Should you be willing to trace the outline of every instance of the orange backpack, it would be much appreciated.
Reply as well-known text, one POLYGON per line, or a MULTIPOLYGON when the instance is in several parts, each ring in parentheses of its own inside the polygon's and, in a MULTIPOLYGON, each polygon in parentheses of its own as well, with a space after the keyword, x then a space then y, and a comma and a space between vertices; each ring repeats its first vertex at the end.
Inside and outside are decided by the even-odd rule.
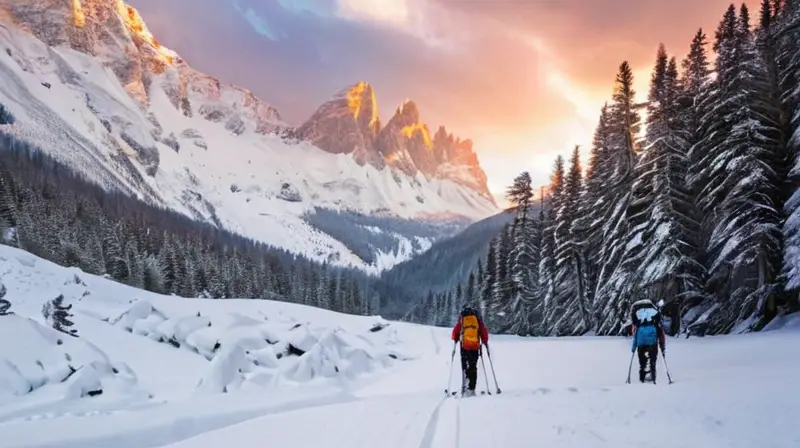
POLYGON ((462 318, 462 348, 469 350, 476 350, 480 347, 479 320, 477 316, 473 315, 467 315, 462 318))

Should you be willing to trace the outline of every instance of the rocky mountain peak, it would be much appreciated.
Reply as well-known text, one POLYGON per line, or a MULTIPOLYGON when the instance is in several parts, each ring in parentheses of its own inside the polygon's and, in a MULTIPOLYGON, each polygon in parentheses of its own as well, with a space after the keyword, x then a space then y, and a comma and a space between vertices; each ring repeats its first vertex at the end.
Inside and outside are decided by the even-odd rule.
POLYGON ((223 85, 215 78, 198 72, 187 65, 177 53, 161 45, 148 28, 136 9, 120 0, 0 0, 0 10, 15 23, 51 47, 68 46, 75 50, 95 57, 112 70, 128 94, 145 110, 150 104, 151 88, 162 88, 176 109, 188 117, 197 113, 210 121, 222 122, 229 132, 238 135, 250 130, 262 134, 284 132, 290 127, 282 122, 277 110, 259 99, 249 91, 235 86, 223 85))
POLYGON ((381 126, 378 112, 377 101, 373 88, 369 83, 359 82, 340 90, 329 100, 319 107, 316 111, 295 133, 299 138, 310 142, 316 146, 334 154, 353 154, 359 164, 363 165, 369 163, 380 168, 384 167, 384 162, 374 149, 375 141, 381 126))
POLYGON ((380 128, 377 100, 373 89, 371 85, 365 81, 361 81, 341 91, 340 94, 346 95, 348 107, 353 114, 354 120, 365 125, 370 128, 374 128, 376 125, 380 128))
POLYGON ((427 124, 422 121, 419 107, 414 101, 407 99, 400 104, 391 117, 382 128, 378 112, 377 98, 371 85, 363 81, 344 88, 316 110, 314 114, 298 129, 297 136, 329 152, 337 154, 353 154, 360 163, 369 163, 380 169, 387 166, 411 176, 421 173, 427 178, 453 181, 474 190, 489 200, 495 202, 488 190, 486 176, 480 165, 470 140, 462 140, 448 133, 444 126, 439 126, 433 137, 427 124))

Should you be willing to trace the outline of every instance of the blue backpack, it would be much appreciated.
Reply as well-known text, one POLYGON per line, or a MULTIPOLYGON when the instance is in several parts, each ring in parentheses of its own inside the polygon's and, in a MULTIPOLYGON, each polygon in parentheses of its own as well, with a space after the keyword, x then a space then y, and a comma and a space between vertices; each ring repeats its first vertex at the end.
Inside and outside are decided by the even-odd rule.
POLYGON ((657 329, 660 324, 660 313, 656 307, 649 301, 641 301, 634 303, 631 309, 631 319, 636 329, 635 336, 637 346, 651 346, 658 344, 658 334, 657 329))

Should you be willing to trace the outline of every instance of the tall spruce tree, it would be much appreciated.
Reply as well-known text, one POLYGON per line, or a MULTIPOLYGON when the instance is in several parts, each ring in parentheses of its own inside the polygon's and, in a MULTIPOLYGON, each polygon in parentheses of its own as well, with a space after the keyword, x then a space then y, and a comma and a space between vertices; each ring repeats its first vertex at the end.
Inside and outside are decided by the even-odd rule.
POLYGON ((791 195, 786 204, 785 211, 787 217, 782 229, 785 240, 783 255, 784 273, 789 302, 794 310, 798 306, 797 293, 800 288, 800 45, 796 44, 800 41, 800 1, 787 2, 779 9, 778 22, 775 28, 781 97, 785 108, 790 112, 788 151, 792 166, 787 183, 791 195))
MULTIPOLYGON (((555 303, 558 292, 558 286, 556 276, 556 261, 555 254, 556 248, 555 231, 557 223, 556 218, 563 199, 565 177, 563 157, 557 156, 549 188, 549 196, 544 214, 542 243, 540 249, 540 271, 539 275, 543 291, 543 310, 545 317, 543 324, 543 331, 551 333, 554 323, 546 317, 554 315, 548 312, 555 303)), ((541 208, 545 208, 544 202, 541 208)))
POLYGON ((763 99, 769 96, 765 82, 768 78, 767 70, 756 49, 754 37, 750 29, 749 12, 744 4, 738 17, 733 5, 727 10, 716 34, 716 91, 710 112, 706 116, 713 131, 701 142, 705 156, 702 160, 705 170, 698 203, 705 213, 710 232, 706 248, 709 277, 706 287, 714 310, 709 316, 708 331, 715 333, 729 331, 735 324, 746 321, 757 323, 773 302, 777 277, 780 266, 777 257, 781 250, 780 219, 780 173, 775 169, 780 160, 780 128, 774 114, 763 99))
POLYGON ((510 320, 508 318, 509 332, 520 335, 532 334, 533 324, 532 319, 534 303, 539 293, 538 268, 539 251, 537 231, 538 223, 528 216, 528 212, 533 196, 533 191, 531 178, 529 172, 522 172, 514 181, 507 194, 508 201, 518 210, 513 227, 513 244, 509 256, 511 287, 510 320))
POLYGON ((554 231, 555 239, 555 281, 558 286, 554 302, 550 308, 546 320, 553 323, 552 332, 559 335, 568 334, 582 334, 593 327, 591 314, 586 300, 584 272, 584 258, 582 249, 573 225, 580 213, 580 199, 583 183, 579 149, 576 145, 571 156, 569 169, 566 175, 561 203, 556 214, 554 231))
MULTIPOLYGON (((603 232, 599 250, 599 267, 595 297, 595 312, 599 321, 608 322, 617 319, 622 313, 614 291, 613 276, 621 260, 626 243, 625 237, 628 232, 628 209, 632 196, 632 189, 635 178, 634 169, 641 145, 638 137, 641 127, 641 117, 639 111, 642 106, 636 102, 633 73, 629 64, 626 60, 620 65, 615 84, 612 103, 609 116, 609 151, 610 165, 608 169, 610 180, 602 202, 610 211, 603 225, 603 232)), ((605 327, 601 327, 601 331, 611 331, 605 327)))

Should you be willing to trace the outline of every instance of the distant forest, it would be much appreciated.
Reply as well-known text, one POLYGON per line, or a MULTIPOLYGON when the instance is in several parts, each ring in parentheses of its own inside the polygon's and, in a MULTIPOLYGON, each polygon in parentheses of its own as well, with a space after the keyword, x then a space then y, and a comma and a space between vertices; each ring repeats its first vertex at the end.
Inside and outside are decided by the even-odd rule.
POLYGON ((640 298, 660 302, 671 334, 716 334, 760 329, 777 315, 797 311, 800 282, 800 42, 800 0, 763 0, 755 28, 747 5, 728 7, 713 37, 714 64, 709 62, 708 38, 702 29, 695 34, 686 58, 679 63, 662 44, 657 50, 646 103, 636 103, 632 69, 626 61, 620 64, 610 101, 601 109, 585 177, 577 147, 568 163, 559 156, 539 214, 529 212, 533 196, 530 176, 523 172, 508 190, 508 198, 519 207, 516 219, 495 239, 468 281, 447 292, 430 293, 407 318, 421 323, 451 324, 457 310, 466 303, 481 308, 491 331, 528 335, 620 334, 626 321, 630 304, 640 298), (640 139, 643 112, 648 113, 644 137, 640 139))
MULTIPOLYGON (((372 280, 360 271, 330 267, 222 230, 210 224, 196 222, 183 215, 147 204, 122 193, 104 190, 36 148, 0 130, 0 237, 4 244, 11 245, 63 266, 75 266, 88 273, 105 276, 119 282, 154 292, 193 298, 248 298, 281 300, 315 306, 353 314, 370 314, 378 312, 377 296, 368 292, 372 280)), ((0 105, 1 125, 14 122, 9 112, 0 105)), ((13 297, 6 295, 0 305, 5 310, 6 301, 13 303, 13 297)))

